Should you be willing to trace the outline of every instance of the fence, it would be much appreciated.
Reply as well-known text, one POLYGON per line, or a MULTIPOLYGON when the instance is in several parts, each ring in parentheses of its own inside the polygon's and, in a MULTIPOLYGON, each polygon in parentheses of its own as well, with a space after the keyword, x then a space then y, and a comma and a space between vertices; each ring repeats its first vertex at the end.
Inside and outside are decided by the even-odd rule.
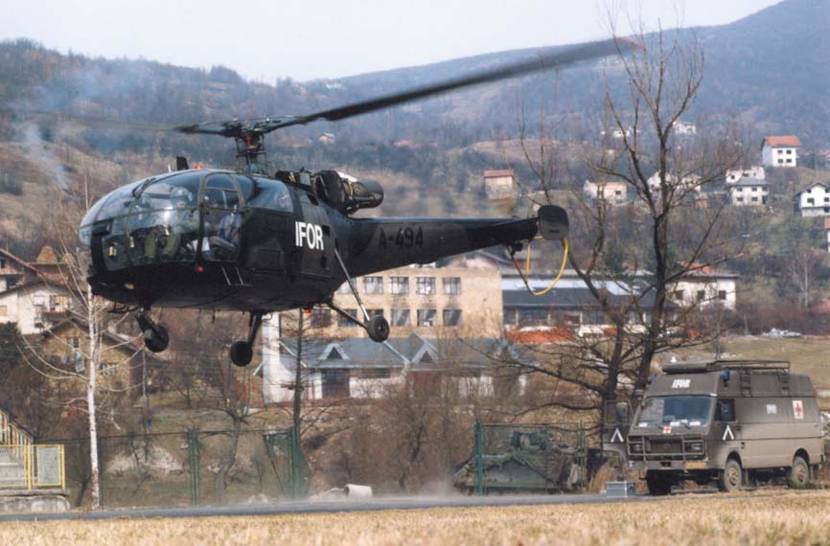
MULTIPOLYGON (((122 507, 210 505, 269 501, 306 496, 309 484, 309 473, 298 439, 292 429, 274 430, 193 430, 172 433, 140 433, 99 438, 98 448, 100 467, 102 504, 107 508, 122 507)), ((72 505, 81 505, 88 501, 90 482, 88 438, 66 441, 67 485, 72 505)))
POLYGON ((63 445, 37 444, 27 444, 23 445, 6 445, 0 446, 0 489, 26 490, 31 491, 37 489, 50 489, 54 488, 63 490, 65 486, 65 454, 63 445))
POLYGON ((573 490, 584 486, 587 478, 587 454, 586 431, 582 426, 547 424, 534 425, 518 424, 484 424, 476 422, 474 428, 474 442, 473 455, 468 465, 456 477, 456 483, 479 495, 494 490, 521 491, 556 491, 573 490))

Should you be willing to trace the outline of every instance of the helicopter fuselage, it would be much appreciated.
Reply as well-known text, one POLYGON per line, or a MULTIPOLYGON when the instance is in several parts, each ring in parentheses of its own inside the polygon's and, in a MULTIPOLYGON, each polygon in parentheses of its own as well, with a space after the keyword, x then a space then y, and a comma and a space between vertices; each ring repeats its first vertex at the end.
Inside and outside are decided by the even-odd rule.
POLYGON ((349 275, 360 276, 412 263, 429 263, 443 257, 500 244, 509 245, 532 239, 540 230, 538 218, 352 218, 341 199, 330 199, 321 188, 219 170, 188 170, 155 177, 119 188, 93 205, 81 225, 81 238, 89 250, 90 268, 89 281, 95 294, 128 306, 153 307, 189 307, 262 313, 315 305, 328 300, 349 275))

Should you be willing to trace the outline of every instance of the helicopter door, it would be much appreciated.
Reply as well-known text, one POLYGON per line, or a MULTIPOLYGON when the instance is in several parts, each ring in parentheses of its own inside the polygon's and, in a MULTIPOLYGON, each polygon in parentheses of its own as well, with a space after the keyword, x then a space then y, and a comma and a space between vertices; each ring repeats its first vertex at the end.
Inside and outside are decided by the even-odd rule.
POLYGON ((202 241, 202 256, 205 260, 221 262, 235 262, 239 259, 241 238, 240 234, 242 223, 242 202, 239 189, 235 180, 230 175, 222 173, 211 174, 203 181, 200 200, 202 214, 201 218, 204 237, 202 241))

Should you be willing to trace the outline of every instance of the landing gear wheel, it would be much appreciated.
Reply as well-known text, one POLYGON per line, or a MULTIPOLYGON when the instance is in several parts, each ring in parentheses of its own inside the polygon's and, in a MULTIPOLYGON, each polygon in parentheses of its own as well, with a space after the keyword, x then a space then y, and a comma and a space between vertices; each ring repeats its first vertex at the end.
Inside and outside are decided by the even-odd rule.
POLYGON ((646 475, 646 483, 649 494, 653 496, 664 496, 670 494, 673 483, 674 482, 661 472, 649 471, 646 475))
POLYGON ((789 487, 795 489, 804 489, 810 485, 811 477, 811 470, 809 465, 805 459, 801 456, 797 456, 793 459, 793 463, 789 471, 787 479, 789 487))
POLYGON ((231 360, 236 366, 243 367, 248 365, 252 361, 253 353, 252 344, 245 341, 237 341, 232 344, 230 350, 230 356, 231 360))
POLYGON ((169 336, 165 327, 160 325, 153 325, 153 327, 148 328, 143 331, 143 335, 145 343, 145 347, 150 351, 154 353, 159 353, 165 351, 169 344, 169 336))
POLYGON ((377 315, 371 317, 366 325, 366 331, 371 339, 376 342, 382 342, 387 340, 389 336, 390 330, 389 324, 383 316, 377 315))
POLYGON ((729 459, 726 464, 723 471, 721 471, 718 484, 721 491, 728 492, 735 492, 740 490, 743 485, 743 470, 739 462, 735 459, 729 459))

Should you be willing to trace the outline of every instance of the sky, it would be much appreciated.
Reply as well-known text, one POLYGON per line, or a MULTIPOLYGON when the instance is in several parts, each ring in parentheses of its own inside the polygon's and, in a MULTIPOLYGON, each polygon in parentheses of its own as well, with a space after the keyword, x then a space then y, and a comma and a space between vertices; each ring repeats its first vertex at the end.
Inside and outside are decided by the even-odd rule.
POLYGON ((193 67, 229 66, 247 78, 271 84, 280 76, 302 81, 319 78, 332 78, 517 48, 566 44, 608 37, 608 9, 638 15, 648 28, 723 24, 762 10, 780 0, 525 0, 252 0, 241 2, 230 0, 0 0, 0 39, 31 38, 52 49, 94 56, 140 58, 193 67))

